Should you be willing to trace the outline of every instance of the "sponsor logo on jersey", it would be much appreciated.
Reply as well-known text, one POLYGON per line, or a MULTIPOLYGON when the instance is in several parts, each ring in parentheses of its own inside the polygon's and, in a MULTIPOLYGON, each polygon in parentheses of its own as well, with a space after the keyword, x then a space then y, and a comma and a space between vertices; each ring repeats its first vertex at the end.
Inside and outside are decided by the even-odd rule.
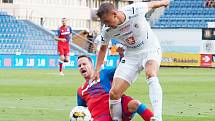
POLYGON ((122 36, 126 36, 132 34, 134 32, 131 31, 129 32, 128 32, 122 35, 122 36))
POLYGON ((142 42, 134 46, 129 46, 127 45, 128 48, 134 48, 132 49, 137 48, 138 48, 143 45, 144 45, 144 41, 142 41, 142 42))
POLYGON ((129 19, 134 18, 140 16, 138 14, 134 14, 136 15, 129 16, 129 19))

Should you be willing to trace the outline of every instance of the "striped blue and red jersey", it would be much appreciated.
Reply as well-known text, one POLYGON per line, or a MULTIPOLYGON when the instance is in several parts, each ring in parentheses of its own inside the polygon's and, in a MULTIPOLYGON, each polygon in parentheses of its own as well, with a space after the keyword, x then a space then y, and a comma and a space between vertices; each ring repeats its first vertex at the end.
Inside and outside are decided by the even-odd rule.
MULTIPOLYGON (((71 39, 70 35, 72 34, 72 28, 69 26, 61 26, 61 27, 57 29, 57 36, 60 38, 68 40, 65 42, 69 42, 71 39)), ((61 42, 63 41, 58 41, 61 42)))
POLYGON ((100 71, 100 80, 91 82, 92 81, 86 81, 83 86, 78 88, 78 94, 77 98, 78 106, 83 106, 88 107, 88 108, 91 113, 93 119, 94 117, 94 119, 100 116, 110 115, 109 108, 109 92, 111 87, 112 79, 113 81, 113 76, 115 72, 115 68, 113 69, 104 69, 100 71))

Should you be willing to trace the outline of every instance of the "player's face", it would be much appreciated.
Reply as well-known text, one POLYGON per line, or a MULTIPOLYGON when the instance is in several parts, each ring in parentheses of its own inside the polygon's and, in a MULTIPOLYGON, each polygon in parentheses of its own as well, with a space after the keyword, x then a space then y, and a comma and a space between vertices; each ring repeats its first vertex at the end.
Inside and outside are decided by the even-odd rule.
POLYGON ((114 11, 111 12, 104 15, 100 18, 102 22, 103 23, 108 26, 112 28, 116 28, 119 22, 118 18, 117 17, 117 13, 114 11))
POLYGON ((63 19, 62 22, 62 23, 65 27, 66 23, 66 19, 63 19))
POLYGON ((93 73, 93 65, 88 58, 84 57, 83 57, 79 59, 78 60, 78 69, 81 74, 84 78, 86 78, 90 79, 93 73))

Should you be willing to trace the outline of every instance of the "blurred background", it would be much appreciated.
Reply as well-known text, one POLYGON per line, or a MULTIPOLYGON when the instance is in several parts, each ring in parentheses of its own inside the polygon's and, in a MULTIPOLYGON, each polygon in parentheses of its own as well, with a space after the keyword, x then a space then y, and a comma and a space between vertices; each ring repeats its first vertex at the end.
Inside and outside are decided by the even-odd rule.
MULTIPOLYGON (((94 41, 101 29, 101 25, 96 15, 96 11, 101 3, 106 0, 0 0, 0 52, 1 56, 0 61, 0 68, 16 68, 17 66, 23 68, 37 68, 41 63, 35 60, 42 55, 41 62, 45 63, 44 68, 53 68, 57 62, 55 57, 57 54, 57 45, 53 38, 57 29, 61 24, 61 18, 67 18, 68 20, 67 24, 71 26, 73 30, 73 40, 71 44, 71 55, 77 55, 84 54, 95 55, 96 51, 96 44, 95 46, 94 41), (29 59, 28 56, 32 56, 29 59)), ((162 66, 180 66, 215 67, 215 56, 215 34, 214 30, 215 26, 215 4, 213 0, 173 0, 168 8, 162 8, 151 11, 146 15, 151 26, 161 42, 163 54, 162 66)), ((123 0, 108 0, 113 3, 119 8, 137 1, 123 0)), ((109 48, 108 55, 113 56, 118 55, 116 48, 117 41, 113 39, 109 48)), ((68 64, 69 67, 76 68, 72 66, 68 64)), ((115 64, 116 59, 113 59, 115 64)), ((39 66, 39 67, 43 68, 43 66, 39 66)))

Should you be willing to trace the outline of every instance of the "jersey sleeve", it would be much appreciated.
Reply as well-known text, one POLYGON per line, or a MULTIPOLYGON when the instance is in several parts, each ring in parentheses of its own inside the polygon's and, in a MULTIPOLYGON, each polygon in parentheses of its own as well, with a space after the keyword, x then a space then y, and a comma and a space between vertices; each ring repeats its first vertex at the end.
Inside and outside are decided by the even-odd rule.
POLYGON ((55 33, 56 36, 60 36, 60 28, 58 28, 55 33))
POLYGON ((70 34, 72 34, 72 27, 69 27, 70 34))
POLYGON ((134 7, 136 11, 137 9, 137 13, 140 14, 144 14, 144 15, 149 11, 148 4, 147 2, 136 2, 135 4, 134 2, 134 7))
POLYGON ((108 77, 110 81, 114 79, 113 78, 116 68, 113 68, 109 69, 105 69, 103 70, 104 72, 104 76, 105 74, 107 78, 108 77))
POLYGON ((103 28, 101 34, 101 44, 104 45, 108 45, 110 40, 111 40, 111 38, 109 34, 108 33, 108 32, 110 28, 108 27, 103 26, 103 28))
POLYGON ((86 103, 81 97, 78 93, 77 95, 77 104, 78 106, 82 106, 87 107, 86 103))

